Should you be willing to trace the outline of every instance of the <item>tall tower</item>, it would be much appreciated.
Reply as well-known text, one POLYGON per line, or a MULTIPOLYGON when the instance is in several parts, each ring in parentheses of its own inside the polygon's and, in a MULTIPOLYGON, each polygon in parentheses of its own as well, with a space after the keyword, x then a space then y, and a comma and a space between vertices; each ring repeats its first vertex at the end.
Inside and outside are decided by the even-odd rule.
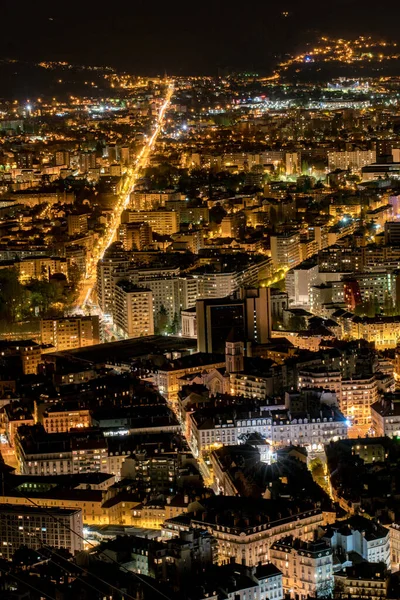
POLYGON ((226 341, 225 349, 226 367, 226 371, 229 373, 238 373, 244 370, 244 342, 236 339, 233 328, 226 341))

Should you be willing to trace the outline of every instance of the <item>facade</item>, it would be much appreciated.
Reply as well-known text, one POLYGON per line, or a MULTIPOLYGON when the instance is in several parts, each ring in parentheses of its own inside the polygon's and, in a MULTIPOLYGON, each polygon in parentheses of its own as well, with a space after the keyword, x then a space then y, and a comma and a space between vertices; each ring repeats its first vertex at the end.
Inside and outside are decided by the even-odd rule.
POLYGON ((267 343, 271 336, 272 323, 271 302, 270 288, 248 288, 241 290, 241 299, 235 300, 225 297, 214 300, 198 300, 196 306, 198 341, 198 349, 202 352, 225 352, 225 342, 232 329, 237 337, 243 341, 252 341, 260 343, 267 343))
POLYGON ((88 346, 100 343, 99 316, 82 316, 80 317, 69 317, 52 319, 50 318, 41 320, 41 343, 47 345, 53 345, 57 352, 70 349, 88 346))
POLYGON ((179 217, 179 213, 174 211, 160 210, 137 212, 127 210, 122 213, 121 220, 122 224, 127 223, 145 223, 149 225, 152 231, 160 235, 171 235, 179 231, 180 224, 179 217))
POLYGON ((118 239, 122 244, 125 250, 129 251, 132 250, 143 250, 152 243, 152 230, 148 223, 125 223, 120 225, 118 229, 118 239))
POLYGON ((15 451, 20 473, 27 475, 53 475, 81 473, 108 473, 108 449, 106 441, 101 434, 72 433, 47 433, 42 426, 37 425, 33 427, 19 427, 15 439, 15 451))
POLYGON ((88 214, 71 214, 67 216, 68 236, 83 235, 88 232, 88 214))
POLYGON ((333 566, 333 551, 326 542, 321 540, 315 541, 305 541, 289 536, 276 541, 270 548, 270 560, 282 571, 283 585, 283 590, 289 597, 304 600, 310 597, 315 598, 323 598, 330 597, 334 587, 333 566))
POLYGON ((355 339, 361 338, 374 343, 377 349, 395 348, 400 340, 400 316, 378 316, 376 317, 354 317, 351 324, 351 336, 355 339))
POLYGON ((18 504, 0 504, 1 517, 0 522, 0 538, 2 542, 0 549, 0 558, 7 560, 11 560, 16 550, 23 546, 38 550, 45 545, 56 548, 66 548, 73 555, 83 550, 83 535, 82 512, 76 509, 51 507, 43 508, 31 506, 22 506, 18 504))
POLYGON ((120 332, 127 338, 149 336, 154 334, 153 296, 151 290, 137 287, 128 281, 124 280, 117 283, 114 287, 114 301, 112 307, 113 322, 120 332))
POLYGON ((40 419, 47 433, 53 433, 66 432, 76 428, 85 428, 91 426, 91 417, 89 409, 68 409, 68 406, 65 407, 62 405, 49 406, 51 407, 44 411, 40 419))
POLYGON ((357 515, 351 517, 344 521, 339 521, 329 526, 323 534, 323 538, 330 546, 335 553, 344 556, 353 552, 369 563, 384 563, 387 569, 391 569, 390 538, 390 531, 377 522, 357 515))
POLYGON ((378 386, 375 374, 368 377, 355 377, 351 379, 342 379, 340 398, 339 402, 340 408, 344 415, 354 423, 360 425, 371 425, 371 406, 378 400, 378 386))
POLYGON ((376 150, 357 150, 353 151, 328 151, 328 160, 329 170, 332 171, 338 169, 345 170, 352 169, 350 170, 360 171, 365 166, 370 165, 376 161, 376 150))
POLYGON ((371 415, 372 427, 376 436, 381 437, 387 436, 392 438, 400 436, 400 404, 399 399, 396 394, 392 395, 388 394, 371 406, 371 415))
POLYGON ((300 243, 300 234, 296 232, 288 233, 273 235, 271 237, 271 256, 274 268, 275 269, 291 269, 297 266, 301 262, 300 243))
POLYGON ((15 264, 18 274, 19 279, 23 284, 33 279, 45 280, 49 280, 50 276, 56 273, 61 273, 68 279, 68 266, 65 258, 53 257, 39 257, 35 258, 25 258, 15 264))
POLYGON ((232 561, 252 567, 271 559, 270 547, 285 535, 290 534, 305 540, 312 539, 313 531, 324 522, 323 512, 319 509, 302 510, 300 507, 292 506, 289 510, 282 502, 279 508, 270 500, 253 501, 251 510, 245 510, 243 516, 241 508, 236 507, 250 504, 248 499, 228 496, 220 498, 225 501, 225 507, 220 510, 206 510, 197 517, 192 513, 185 516, 184 521, 180 518, 166 520, 163 527, 163 535, 176 535, 180 530, 184 530, 190 527, 205 529, 216 538, 218 545, 218 561, 221 565, 232 561), (234 520, 231 516, 232 506, 235 516, 234 520), (253 511, 258 512, 253 517, 253 511))
POLYGON ((237 409, 234 413, 230 410, 225 413, 221 409, 214 418, 199 411, 189 414, 190 445, 196 456, 201 455, 205 452, 220 445, 235 445, 240 443, 243 436, 250 433, 257 433, 264 437, 268 443, 276 447, 291 445, 300 445, 314 450, 323 449, 324 445, 339 439, 347 438, 348 430, 346 420, 340 412, 336 409, 325 406, 321 408, 321 415, 313 418, 306 414, 294 417, 286 410, 279 410, 271 411, 259 409, 240 413, 237 409))

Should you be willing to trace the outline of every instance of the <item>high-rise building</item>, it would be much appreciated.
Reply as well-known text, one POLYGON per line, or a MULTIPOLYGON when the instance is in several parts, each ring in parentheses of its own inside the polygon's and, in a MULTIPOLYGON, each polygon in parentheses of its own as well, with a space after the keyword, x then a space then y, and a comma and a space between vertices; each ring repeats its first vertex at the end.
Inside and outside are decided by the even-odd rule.
POLYGON ((61 151, 56 151, 54 155, 54 160, 55 166, 64 166, 69 167, 70 165, 70 152, 65 150, 59 150, 61 151))
POLYGON ((331 171, 338 169, 345 170, 350 169, 355 170, 359 170, 363 167, 376 162, 376 150, 356 150, 354 151, 336 151, 328 152, 328 166, 331 171))
POLYGON ((15 552, 22 546, 26 546, 31 549, 38 550, 44 547, 65 548, 73 555, 83 550, 83 534, 82 511, 70 508, 22 506, 18 504, 0 504, 2 519, 0 519, 0 538, 2 542, 0 549, 0 559, 11 560, 15 552))
POLYGON ((287 233, 277 234, 271 236, 271 256, 274 268, 277 269, 283 269, 281 268, 289 269, 293 268, 301 262, 300 243, 300 234, 296 232, 291 232, 287 233))
POLYGON ((120 157, 121 163, 125 166, 129 165, 130 161, 130 150, 129 146, 122 146, 120 149, 120 157))
POLYGON ((152 290, 145 288, 140 288, 126 280, 122 280, 114 285, 113 303, 111 308, 114 324, 121 332, 125 337, 139 337, 154 335, 153 297, 152 290))
POLYGON ((199 352, 218 353, 224 353, 226 341, 233 329, 236 338, 244 342, 251 341, 258 343, 267 343, 271 335, 271 311, 270 288, 241 288, 241 298, 236 300, 229 298, 212 299, 208 300, 202 299, 197 301, 196 306, 198 341, 198 348, 199 352))
POLYGON ((90 169, 94 169, 96 166, 96 153, 94 152, 81 152, 79 155, 79 169, 81 173, 87 173, 90 169))

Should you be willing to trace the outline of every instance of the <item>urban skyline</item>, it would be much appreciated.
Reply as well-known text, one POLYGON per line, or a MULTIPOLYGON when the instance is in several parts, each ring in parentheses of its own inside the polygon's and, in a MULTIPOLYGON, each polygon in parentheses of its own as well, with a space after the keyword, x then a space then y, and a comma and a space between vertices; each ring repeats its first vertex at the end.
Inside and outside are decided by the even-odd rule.
POLYGON ((32 7, 20 13, 18 38, 6 28, 0 47, 3 88, 0 109, 0 600, 156 600, 375 600, 400 598, 400 63, 400 40, 396 28, 397 4, 379 11, 369 3, 333 2, 327 7, 312 1, 306 6, 257 4, 239 11, 223 2, 195 8, 187 5, 110 7, 105 15, 96 7, 32 7))

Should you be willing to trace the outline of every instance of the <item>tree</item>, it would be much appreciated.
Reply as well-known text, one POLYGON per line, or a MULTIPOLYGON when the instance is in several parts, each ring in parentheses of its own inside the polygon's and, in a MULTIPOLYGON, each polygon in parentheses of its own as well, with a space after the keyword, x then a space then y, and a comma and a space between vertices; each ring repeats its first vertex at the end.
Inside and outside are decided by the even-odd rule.
POLYGON ((178 315, 175 311, 174 316, 174 317, 172 321, 168 327, 168 333, 169 333, 173 335, 178 333, 180 329, 180 320, 178 315))
POLYGON ((168 325, 168 315, 166 309, 164 305, 161 305, 160 309, 158 313, 157 318, 156 328, 161 334, 166 333, 168 325))

